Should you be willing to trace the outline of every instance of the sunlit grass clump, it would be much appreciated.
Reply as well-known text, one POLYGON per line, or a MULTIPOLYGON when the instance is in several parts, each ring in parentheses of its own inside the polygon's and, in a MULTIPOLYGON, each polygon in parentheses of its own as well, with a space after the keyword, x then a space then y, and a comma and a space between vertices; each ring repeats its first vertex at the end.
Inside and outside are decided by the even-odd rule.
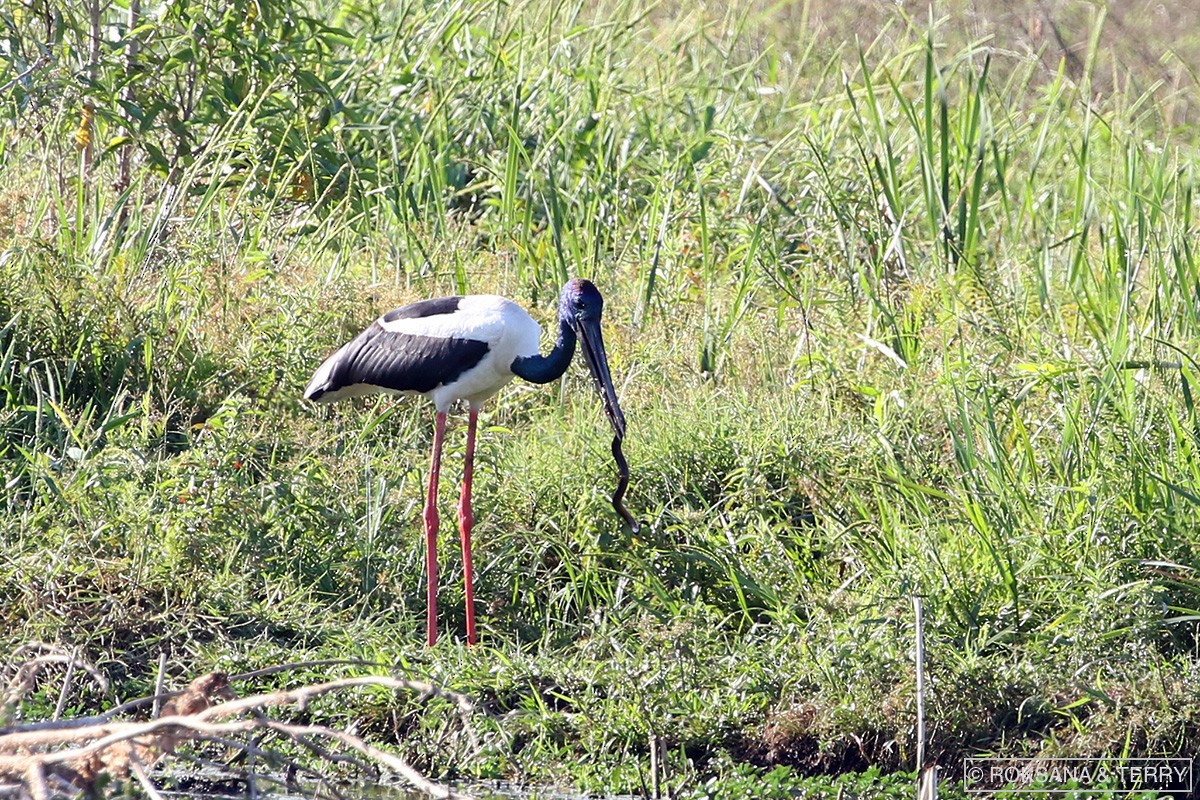
MULTIPOLYGON (((131 687, 144 688, 162 651, 177 676, 323 654, 374 658, 482 697, 506 722, 482 758, 441 747, 439 733, 370 705, 349 710, 445 774, 559 780, 623 791, 642 790, 652 740, 661 741, 667 779, 698 794, 714 774, 736 782, 763 766, 783 788, 800 773, 914 769, 913 596, 925 598, 931 754, 948 767, 970 754, 1175 754, 1200 745, 1196 622, 1200 619, 1200 426, 1195 409, 1200 332, 1193 79, 1166 91, 1151 62, 1115 60, 1103 15, 1062 23, 1085 47, 1060 60, 1035 40, 1003 48, 949 22, 897 19, 855 44, 831 11, 744 7, 722 14, 632 3, 568 5, 533 3, 395 5, 310 18, 283 3, 233 4, 241 15, 156 17, 129 49, 127 19, 110 10, 114 43, 89 61, 85 17, 62 16, 52 58, 32 70, 43 29, 3 12, 3 125, 0 130, 0 416, 3 480, 0 645, 45 638, 81 648, 131 687), (504 292, 546 321, 567 276, 590 276, 604 290, 610 362, 629 422, 630 506, 645 524, 633 533, 611 511, 614 476, 602 417, 578 369, 550 388, 514 384, 484 412, 476 484, 478 591, 483 648, 423 647, 423 549, 419 513, 430 432, 428 407, 381 399, 320 411, 297 398, 321 358, 380 311, 422 295, 504 292), (144 85, 135 64, 195 96, 144 85)), ((461 560, 443 547, 446 623, 461 632, 461 560)), ((449 437, 446 476, 461 468, 461 437, 449 437)))

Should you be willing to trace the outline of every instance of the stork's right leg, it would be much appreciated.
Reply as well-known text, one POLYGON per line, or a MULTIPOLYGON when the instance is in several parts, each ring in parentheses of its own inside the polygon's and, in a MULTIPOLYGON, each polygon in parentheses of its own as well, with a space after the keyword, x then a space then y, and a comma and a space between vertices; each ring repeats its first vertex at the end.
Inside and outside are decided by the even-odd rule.
POLYGON ((439 525, 439 520, 436 503, 442 448, 447 419, 446 413, 439 411, 436 416, 432 458, 424 516, 427 545, 426 563, 427 569, 427 640, 430 647, 436 643, 437 633, 437 606, 436 602, 437 580, 437 555, 436 542, 439 525))
POLYGON ((472 405, 470 409, 464 465, 464 474, 459 503, 459 516, 464 569, 466 625, 468 645, 474 645, 477 641, 475 625, 473 586, 473 569, 471 535, 474 520, 471 505, 471 499, 475 442, 478 417, 478 409, 472 405))

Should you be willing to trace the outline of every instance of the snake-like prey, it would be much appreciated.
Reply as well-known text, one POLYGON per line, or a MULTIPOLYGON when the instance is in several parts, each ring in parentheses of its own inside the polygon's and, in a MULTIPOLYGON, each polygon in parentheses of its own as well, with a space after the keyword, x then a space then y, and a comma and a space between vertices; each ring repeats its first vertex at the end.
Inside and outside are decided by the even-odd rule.
POLYGON ((612 442, 611 450, 618 467, 619 475, 618 485, 612 497, 612 505, 616 511, 628 525, 633 533, 637 533, 640 527, 637 521, 624 506, 623 499, 629 484, 630 476, 629 467, 622 450, 622 438, 618 435, 614 435, 612 442))

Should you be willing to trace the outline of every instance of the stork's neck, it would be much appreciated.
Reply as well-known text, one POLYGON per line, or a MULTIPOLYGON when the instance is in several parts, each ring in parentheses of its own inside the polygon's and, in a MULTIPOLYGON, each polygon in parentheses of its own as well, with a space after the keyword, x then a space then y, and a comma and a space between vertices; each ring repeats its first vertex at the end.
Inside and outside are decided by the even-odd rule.
POLYGON ((543 384, 558 379, 566 370, 574 354, 577 338, 574 331, 560 314, 558 325, 557 339, 554 348, 546 355, 536 355, 516 358, 511 365, 512 372, 519 377, 534 383, 543 384))

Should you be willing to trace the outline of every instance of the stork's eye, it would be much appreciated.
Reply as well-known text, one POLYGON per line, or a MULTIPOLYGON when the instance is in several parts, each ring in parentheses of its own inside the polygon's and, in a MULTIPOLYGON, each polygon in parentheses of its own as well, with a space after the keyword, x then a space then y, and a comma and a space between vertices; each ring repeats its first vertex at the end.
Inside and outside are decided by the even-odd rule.
POLYGON ((574 301, 574 307, 579 310, 583 310, 586 306, 584 299, 580 297, 576 297, 574 301))

